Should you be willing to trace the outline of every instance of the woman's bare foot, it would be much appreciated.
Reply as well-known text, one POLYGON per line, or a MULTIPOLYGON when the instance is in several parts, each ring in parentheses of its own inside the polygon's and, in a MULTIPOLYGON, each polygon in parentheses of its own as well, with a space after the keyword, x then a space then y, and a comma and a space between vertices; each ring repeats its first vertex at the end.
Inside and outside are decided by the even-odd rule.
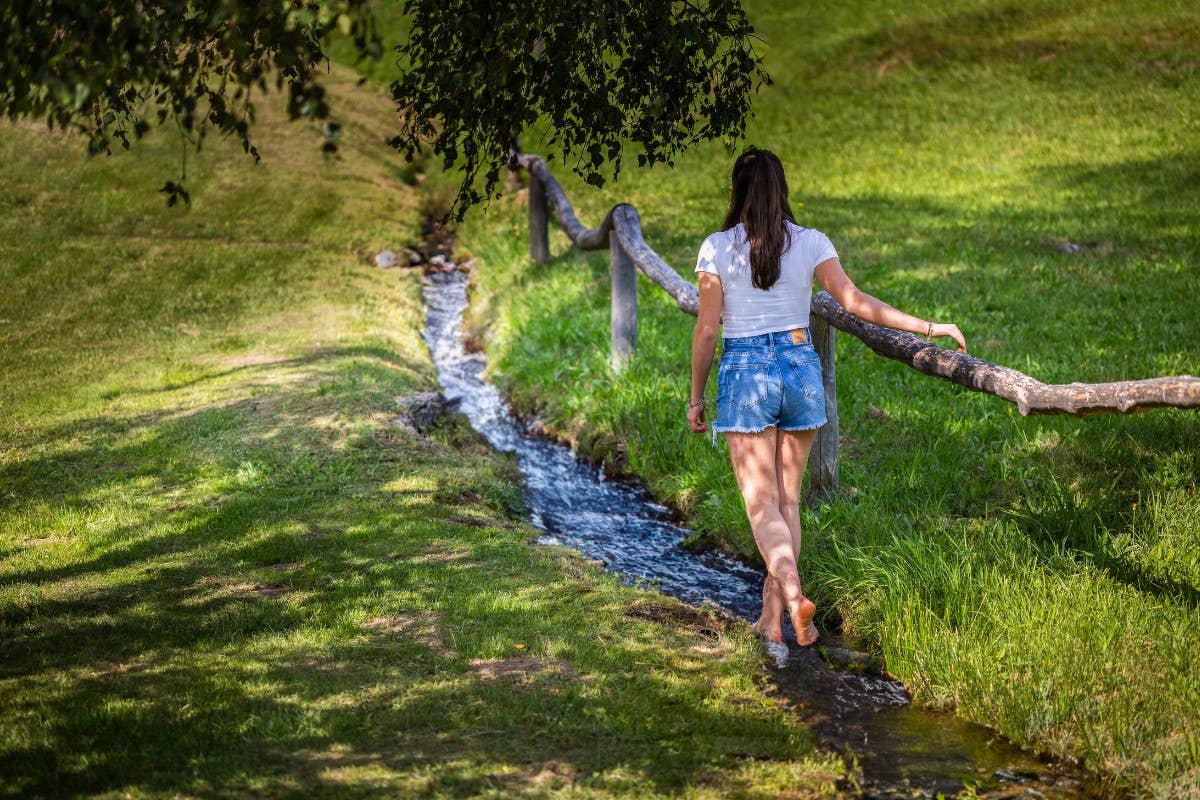
POLYGON ((758 620, 750 627, 769 641, 778 643, 783 641, 781 621, 784 605, 782 594, 774 577, 768 573, 764 578, 762 611, 758 620))
POLYGON ((813 645, 819 638, 819 633, 812 621, 815 615, 816 607, 812 601, 802 596, 799 604, 798 613, 793 614, 793 620, 797 633, 797 643, 801 646, 813 645))
POLYGON ((750 625, 751 629, 765 638, 768 642, 777 643, 783 643, 782 628, 777 618, 773 627, 771 626, 770 622, 761 619, 750 625))

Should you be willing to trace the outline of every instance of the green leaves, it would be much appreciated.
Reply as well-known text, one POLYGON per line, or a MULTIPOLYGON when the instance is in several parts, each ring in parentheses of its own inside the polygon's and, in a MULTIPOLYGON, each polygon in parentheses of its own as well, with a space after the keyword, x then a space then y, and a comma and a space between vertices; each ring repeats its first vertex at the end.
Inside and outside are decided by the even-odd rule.
POLYGON ((396 50, 406 70, 390 87, 400 115, 401 131, 390 143, 408 157, 427 146, 448 165, 458 163, 464 176, 450 214, 459 219, 471 203, 493 196, 520 134, 541 120, 550 124, 546 144, 590 185, 600 186, 606 181, 606 164, 614 178, 619 174, 624 144, 634 144, 640 166, 671 162, 683 148, 709 138, 739 138, 744 131, 753 91, 769 80, 751 44, 753 31, 738 0, 700 2, 648 3, 626 0, 600 4, 573 0, 408 0, 404 7, 411 20, 410 38, 396 50), (484 184, 482 195, 474 188, 481 172, 484 184))
MULTIPOLYGON (((349 0, 255 3, 242 0, 163 0, 149 4, 136 0, 98 0, 84 4, 68 0, 32 0, 9 4, 0 20, 0 116, 42 118, 51 126, 76 129, 87 137, 89 153, 110 152, 113 139, 129 148, 129 131, 138 139, 154 124, 175 121, 185 145, 198 149, 209 130, 239 137, 247 154, 259 158, 248 134, 253 115, 251 88, 267 89, 269 79, 288 87, 288 109, 291 116, 325 120, 331 111, 316 77, 325 60, 322 41, 335 28, 350 36, 361 53, 382 51, 367 0, 349 0)), ((189 197, 179 184, 169 181, 162 189, 171 205, 189 197)), ((323 149, 335 147, 336 136, 327 136, 323 149)))
MULTIPOLYGON (((705 139, 742 136, 753 90, 769 80, 751 44, 752 31, 739 0, 672 2, 544 0, 406 0, 409 37, 395 49, 404 71, 390 87, 401 119, 391 144, 408 158, 427 148, 464 175, 450 214, 460 219, 468 206, 494 196, 502 171, 511 165, 518 137, 536 123, 549 124, 549 148, 592 186, 619 175, 625 145, 635 146, 639 165, 670 164, 678 151, 705 139)), ((31 0, 11 5, 0 19, 0 116, 44 118, 51 126, 74 128, 87 136, 90 153, 110 153, 113 140, 128 148, 130 131, 138 139, 154 124, 175 121, 186 150, 199 147, 210 130, 238 137, 246 153, 259 157, 248 135, 253 118, 252 89, 285 88, 291 118, 329 121, 332 104, 316 77, 325 60, 324 44, 335 31, 352 39, 360 59, 381 57, 383 48, 369 0, 293 0, 261 4, 242 0, 101 0, 84 4, 71 0, 31 0)), ((326 126, 322 152, 336 152, 338 128, 326 126)), ((163 188, 169 203, 189 198, 174 181, 163 188)))

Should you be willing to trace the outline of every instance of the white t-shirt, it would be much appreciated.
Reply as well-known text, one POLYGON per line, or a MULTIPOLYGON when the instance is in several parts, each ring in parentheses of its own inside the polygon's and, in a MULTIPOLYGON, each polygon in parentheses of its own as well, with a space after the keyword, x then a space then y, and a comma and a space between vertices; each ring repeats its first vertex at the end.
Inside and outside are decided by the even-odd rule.
POLYGON ((767 291, 753 287, 750 260, 750 248, 741 223, 730 229, 712 234, 705 239, 700 249, 695 271, 717 274, 721 281, 723 290, 722 335, 727 338, 748 336, 808 326, 814 269, 819 264, 838 255, 825 233, 787 222, 792 244, 782 254, 779 280, 767 291))

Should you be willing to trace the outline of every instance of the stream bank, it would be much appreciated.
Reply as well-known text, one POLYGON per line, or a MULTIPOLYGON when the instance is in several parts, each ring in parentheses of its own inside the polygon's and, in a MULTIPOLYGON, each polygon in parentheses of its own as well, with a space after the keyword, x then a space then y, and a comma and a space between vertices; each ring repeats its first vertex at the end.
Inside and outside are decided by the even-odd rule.
MULTIPOLYGON (((636 483, 610 479, 598 467, 578 460, 568 448, 535 435, 513 416, 497 388, 483 380, 487 359, 463 345, 462 318, 468 304, 466 271, 458 267, 428 273, 423 291, 428 309, 424 334, 444 392, 496 450, 514 453, 525 479, 531 523, 543 531, 540 543, 569 546, 617 573, 628 583, 645 585, 689 603, 745 620, 757 614, 762 575, 757 570, 715 551, 692 553, 679 546, 691 533, 675 524, 668 511, 636 483)), ((901 683, 871 668, 870 660, 828 631, 818 646, 773 653, 774 668, 768 670, 770 689, 814 727, 825 746, 843 754, 855 765, 854 778, 847 787, 860 796, 881 798, 950 795, 971 787, 981 797, 1032 797, 1073 798, 1093 796, 1086 778, 1064 764, 1048 764, 983 727, 955 717, 914 707, 901 683)))

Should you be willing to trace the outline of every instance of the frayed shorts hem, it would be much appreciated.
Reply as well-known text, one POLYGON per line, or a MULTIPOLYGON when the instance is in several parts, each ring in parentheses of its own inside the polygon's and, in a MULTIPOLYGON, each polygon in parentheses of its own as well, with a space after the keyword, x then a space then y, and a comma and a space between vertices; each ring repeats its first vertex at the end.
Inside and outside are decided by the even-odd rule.
POLYGON ((822 427, 827 423, 827 419, 823 419, 820 423, 814 425, 810 425, 798 427, 788 426, 768 425, 758 428, 754 428, 739 426, 728 426, 718 427, 714 424, 710 425, 710 429, 712 434, 712 445, 716 447, 716 437, 718 433, 760 433, 770 428, 776 428, 783 431, 801 431, 816 430, 822 427))
POLYGON ((820 422, 812 425, 798 426, 780 426, 773 424, 757 428, 738 426, 726 426, 718 427, 715 425, 711 425, 711 430, 715 433, 726 433, 730 432, 743 433, 760 433, 772 427, 785 431, 801 431, 818 429, 826 424, 827 420, 823 420, 820 422))
POLYGON ((758 428, 742 427, 732 426, 719 428, 714 425, 711 430, 715 433, 726 433, 730 432, 745 433, 760 433, 771 427, 777 427, 774 425, 770 425, 758 428))
POLYGON ((800 431, 815 430, 824 426, 827 422, 827 420, 822 420, 821 422, 814 425, 801 426, 797 427, 789 427, 783 426, 779 427, 779 430, 788 431, 800 431))

